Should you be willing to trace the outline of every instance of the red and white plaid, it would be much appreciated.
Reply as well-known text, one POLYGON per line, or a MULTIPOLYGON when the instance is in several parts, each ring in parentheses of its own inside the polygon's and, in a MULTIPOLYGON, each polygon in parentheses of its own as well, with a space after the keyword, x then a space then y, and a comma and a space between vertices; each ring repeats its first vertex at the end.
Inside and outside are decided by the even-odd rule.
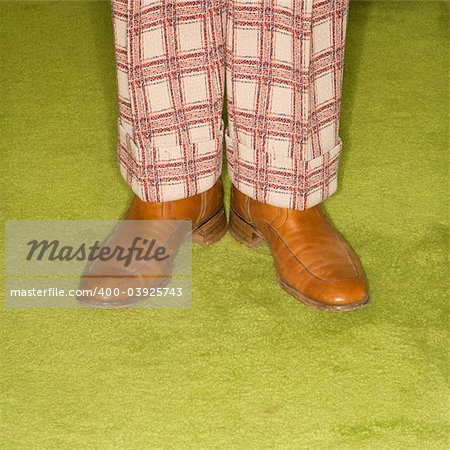
POLYGON ((233 183, 240 191, 262 202, 282 207, 303 210, 321 202, 336 190, 338 161, 342 145, 338 135, 341 88, 348 0, 112 0, 120 113, 119 122, 119 161, 121 172, 134 192, 144 201, 161 202, 192 196, 213 186, 221 172, 223 138, 226 142, 229 175, 233 183), (224 129, 222 114, 225 85, 227 94, 228 128, 224 129))

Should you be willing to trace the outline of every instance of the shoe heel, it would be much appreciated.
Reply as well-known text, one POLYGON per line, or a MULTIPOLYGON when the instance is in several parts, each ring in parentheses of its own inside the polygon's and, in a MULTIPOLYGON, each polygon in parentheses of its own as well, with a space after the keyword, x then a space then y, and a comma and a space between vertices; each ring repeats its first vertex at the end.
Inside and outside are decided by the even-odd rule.
POLYGON ((225 211, 223 207, 223 208, 205 223, 192 232, 192 242, 203 245, 210 245, 220 240, 226 233, 228 224, 227 223, 225 211))
POLYGON ((258 247, 264 243, 264 239, 259 235, 255 227, 250 224, 244 220, 240 217, 231 209, 230 216, 229 232, 235 240, 249 247, 254 248, 258 247))

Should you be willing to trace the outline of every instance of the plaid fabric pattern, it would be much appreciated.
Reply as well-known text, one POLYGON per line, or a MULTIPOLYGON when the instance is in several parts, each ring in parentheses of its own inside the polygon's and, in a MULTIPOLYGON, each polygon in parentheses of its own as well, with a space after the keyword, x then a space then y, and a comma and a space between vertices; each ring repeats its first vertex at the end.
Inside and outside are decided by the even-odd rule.
POLYGON ((222 115, 225 55, 223 37, 222 11, 220 2, 183 0, 170 1, 134 0, 114 0, 112 4, 115 41, 119 102, 119 148, 118 155, 121 172, 134 192, 144 201, 161 202, 188 197, 209 189, 221 174, 221 152, 223 137, 222 115))
POLYGON ((121 172, 135 193, 145 201, 167 201, 187 197, 209 189, 220 175, 223 138, 226 144, 229 175, 238 189, 259 201, 277 206, 303 210, 321 202, 336 190, 338 162, 342 144, 339 138, 339 113, 348 0, 112 0, 120 113, 119 118, 119 161, 121 172), (225 84, 227 93, 228 127, 226 131, 221 118, 225 84))

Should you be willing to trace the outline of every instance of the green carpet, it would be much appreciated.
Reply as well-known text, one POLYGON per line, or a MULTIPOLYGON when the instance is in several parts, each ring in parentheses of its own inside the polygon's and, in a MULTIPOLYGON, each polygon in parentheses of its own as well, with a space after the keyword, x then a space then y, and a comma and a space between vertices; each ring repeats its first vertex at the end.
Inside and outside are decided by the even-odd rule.
MULTIPOLYGON (((236 243, 228 236, 211 248, 194 247, 193 309, 179 310, 1 309, 0 447, 8 449, 204 449, 321 448, 354 449, 448 449, 448 389, 447 221, 448 5, 444 2, 351 2, 341 133, 345 144, 340 176, 340 190, 325 204, 334 221, 361 256, 371 283, 373 303, 361 311, 331 315, 302 305, 278 288, 270 254, 266 246, 252 251, 236 243)), ((116 118, 115 82, 109 2, 0 3, 0 112, 2 219, 116 219, 124 212, 131 194, 118 173, 115 160, 116 118)))

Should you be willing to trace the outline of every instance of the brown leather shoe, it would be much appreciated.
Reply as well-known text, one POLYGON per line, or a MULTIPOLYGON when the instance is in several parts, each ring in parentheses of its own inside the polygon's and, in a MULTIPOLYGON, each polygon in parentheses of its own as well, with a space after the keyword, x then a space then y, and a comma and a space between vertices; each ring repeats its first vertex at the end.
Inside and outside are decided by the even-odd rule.
POLYGON ((106 241, 109 248, 121 247, 128 249, 136 235, 155 241, 154 248, 162 246, 170 257, 161 261, 145 261, 133 259, 127 268, 116 259, 101 261, 97 259, 90 263, 82 277, 79 289, 85 293, 77 298, 80 302, 102 308, 117 308, 129 306, 146 299, 146 297, 129 296, 128 293, 140 292, 138 290, 163 287, 169 282, 172 271, 174 258, 181 244, 187 236, 192 236, 192 242, 207 245, 215 243, 226 234, 227 224, 223 201, 223 185, 220 178, 213 187, 207 191, 191 197, 174 201, 155 203, 143 202, 136 196, 123 220, 106 241), (192 228, 185 223, 170 221, 185 221, 192 220, 192 228), (149 223, 144 221, 154 221, 149 230, 149 223))
POLYGON ((231 203, 230 232, 235 239, 250 247, 255 247, 266 241, 272 252, 280 285, 289 293, 307 305, 329 311, 345 311, 359 308, 370 302, 366 278, 359 259, 349 245, 335 229, 326 217, 320 205, 301 211, 277 207, 261 203, 240 192, 233 185, 231 203))

